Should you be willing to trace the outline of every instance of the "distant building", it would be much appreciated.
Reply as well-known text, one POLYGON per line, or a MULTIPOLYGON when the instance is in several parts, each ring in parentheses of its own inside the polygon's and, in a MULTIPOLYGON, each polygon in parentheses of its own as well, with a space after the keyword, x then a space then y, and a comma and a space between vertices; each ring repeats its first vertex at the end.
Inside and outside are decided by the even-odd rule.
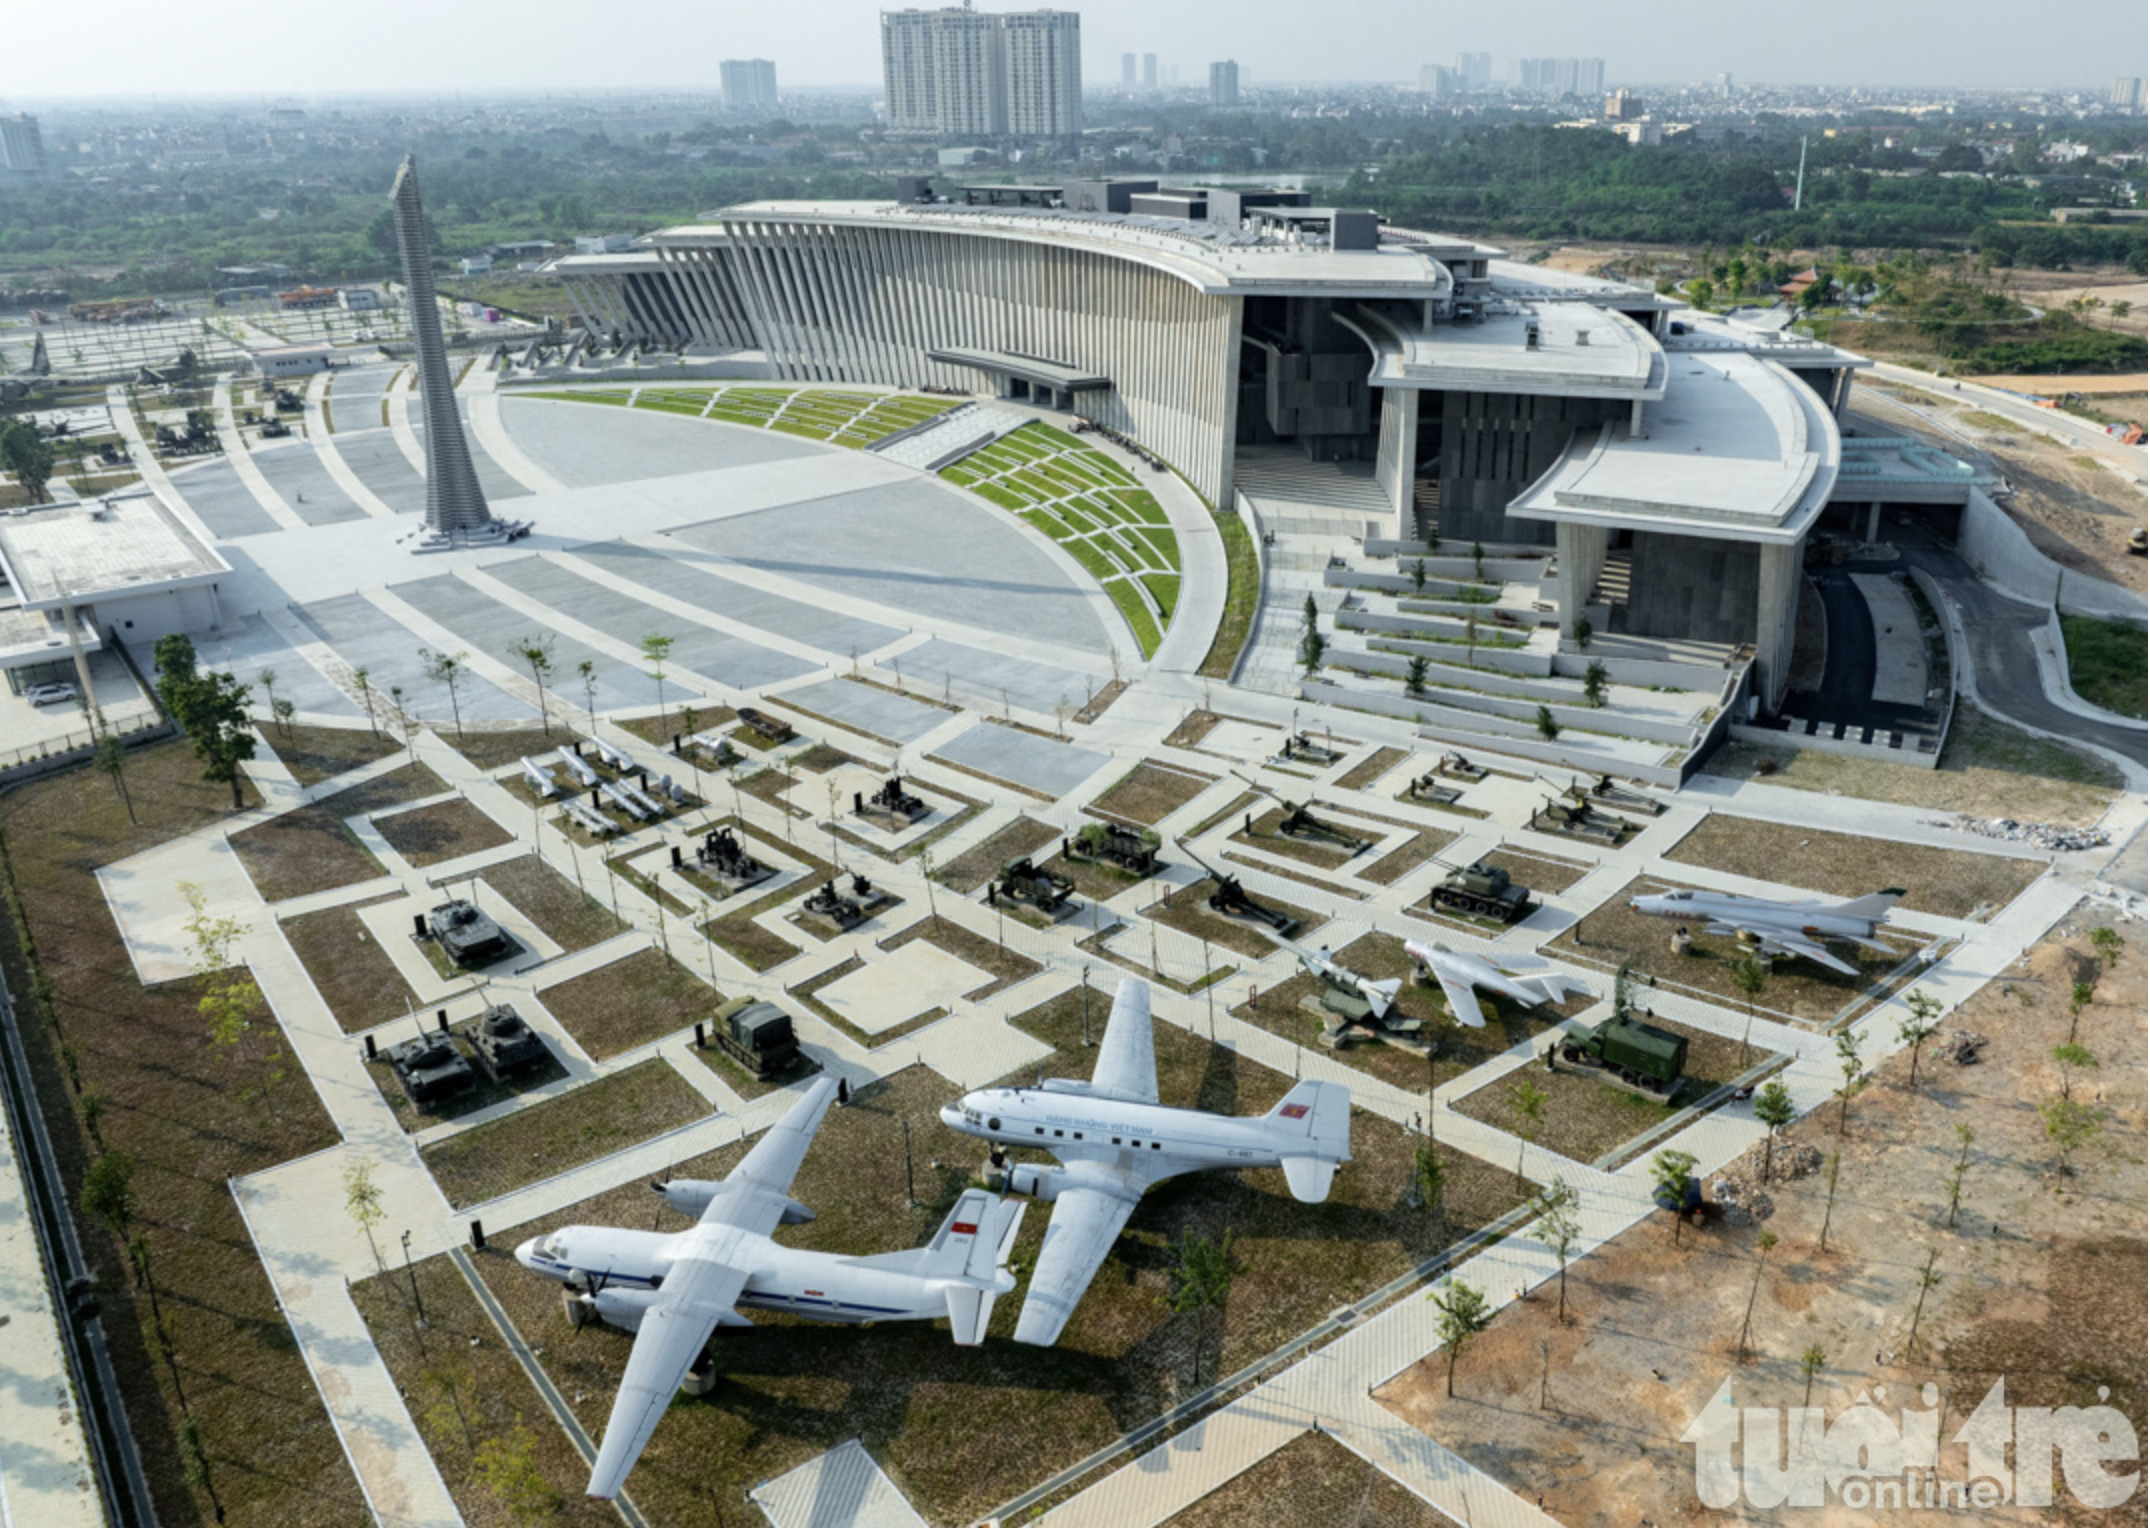
POLYGON ((1485 90, 1492 82, 1492 54, 1484 52, 1458 52, 1452 62, 1452 70, 1462 90, 1469 91, 1485 90))
POLYGON ((1080 16, 1074 12, 1043 10, 997 14, 947 8, 882 12, 881 21, 887 121, 892 130, 950 135, 1066 137, 1081 131, 1080 16))
POLYGON ((338 295, 341 306, 347 311, 355 312, 377 310, 382 306, 379 292, 372 287, 343 288, 338 295))
POLYGON ((261 263, 219 268, 217 274, 220 279, 232 285, 255 286, 289 279, 293 274, 292 268, 285 264, 274 262, 261 263))
POLYGON ((1429 64, 1421 66, 1419 78, 1419 91, 1436 100, 1447 99, 1462 93, 1466 88, 1460 71, 1447 66, 1429 64))
POLYGON ((458 266, 460 274, 466 277, 491 274, 494 264, 492 256, 487 253, 459 259, 458 266))
POLYGON ((309 374, 330 369, 333 351, 327 346, 292 346, 267 349, 255 353, 253 359, 263 378, 279 378, 309 374))
POLYGON ((2142 110, 2144 99, 2144 80, 2140 77, 2117 77, 2113 80, 2107 104, 2119 110, 2131 113, 2142 110))
POLYGON ((1158 86, 1158 64, 1157 55, 1152 52, 1142 55, 1142 85, 1144 90, 1154 92, 1158 86))
POLYGON ((1566 58, 1517 59, 1513 83, 1522 94, 1554 98, 1574 96, 1591 97, 1602 95, 1604 86, 1604 64, 1602 59, 1566 58))
POLYGON ((605 254, 625 252, 633 248, 635 237, 625 234, 609 234, 592 236, 577 236, 574 241, 575 254, 605 254))
POLYGON ((1620 122, 1637 120, 1645 114, 1645 108, 1639 98, 1630 90, 1624 88, 1613 92, 1605 98, 1604 115, 1608 121, 1620 122))
POLYGON ((25 113, 12 116, 0 116, 0 171, 13 176, 38 177, 46 173, 46 163, 38 119, 25 113))
POLYGON ((1137 67, 1137 56, 1131 52, 1121 54, 1121 83, 1124 90, 1131 92, 1136 88, 1138 80, 1137 67))
POLYGON ((761 59, 746 60, 724 60, 719 63, 720 86, 726 110, 736 112, 772 112, 777 108, 778 96, 775 67, 772 61, 761 59))
POLYGON ((1210 103, 1213 109, 1237 107, 1239 92, 1239 67, 1235 60, 1212 62, 1209 67, 1209 81, 1210 103))

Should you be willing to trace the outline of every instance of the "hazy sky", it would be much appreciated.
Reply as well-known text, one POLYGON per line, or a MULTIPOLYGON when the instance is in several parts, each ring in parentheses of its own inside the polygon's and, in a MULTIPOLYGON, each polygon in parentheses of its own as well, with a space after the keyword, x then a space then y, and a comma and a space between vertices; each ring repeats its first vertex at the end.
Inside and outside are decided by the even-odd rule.
MULTIPOLYGON (((2037 6, 1981 0, 1823 0, 1768 11, 1702 0, 1555 0, 1437 5, 1407 0, 1090 0, 1070 7, 1083 13, 1086 82, 1116 82, 1121 53, 1153 51, 1191 85, 1214 58, 1237 57, 1258 84, 1291 80, 1415 80, 1417 66, 1465 49, 1492 52, 1501 75, 1517 53, 1604 56, 1609 83, 1699 80, 1728 69, 1740 80, 1975 86, 2103 84, 2116 74, 2143 74, 2149 45, 2144 0, 2050 0, 2037 6)), ((234 0, 206 8, 156 0, 100 0, 91 8, 45 0, 13 6, 0 58, 0 103, 82 94, 288 94, 545 87, 714 87, 717 59, 760 56, 775 60, 781 85, 878 83, 877 4, 864 0, 628 0, 617 10, 585 0, 382 0, 344 7, 234 0)))

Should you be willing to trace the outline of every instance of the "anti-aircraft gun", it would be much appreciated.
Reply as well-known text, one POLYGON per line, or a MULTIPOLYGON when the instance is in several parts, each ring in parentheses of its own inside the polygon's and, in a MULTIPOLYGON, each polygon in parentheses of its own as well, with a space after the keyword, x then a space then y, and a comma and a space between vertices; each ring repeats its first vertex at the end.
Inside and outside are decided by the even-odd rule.
MULTIPOLYGON (((750 854, 729 826, 717 825, 704 834, 702 841, 694 850, 696 869, 724 884, 729 891, 735 892, 756 884, 774 874, 773 869, 750 854)), ((684 869, 682 851, 675 845, 672 852, 674 869, 684 869)))
POLYGON ((1637 824, 1625 818, 1609 814, 1594 805, 1586 788, 1574 786, 1564 791, 1556 790, 1532 816, 1529 825, 1532 829, 1616 847, 1639 830, 1637 824))
POLYGON ((1284 837, 1321 840, 1343 849, 1354 856, 1371 846, 1371 841, 1359 838, 1315 817, 1303 803, 1296 803, 1280 796, 1258 782, 1234 771, 1235 776, 1252 788, 1276 802, 1283 812, 1276 831, 1284 837))
POLYGON ((1486 778, 1489 772, 1486 768, 1472 763, 1460 752, 1450 751, 1444 753, 1437 762, 1435 772, 1443 776, 1462 780, 1468 783, 1475 783, 1486 778))
POLYGON ((922 799, 906 791, 900 773, 892 773, 870 799, 854 791, 854 815, 874 819, 889 819, 900 828, 906 828, 930 817, 933 810, 922 799))
POLYGON ((1009 860, 988 884, 987 900, 990 905, 1002 899, 1029 904, 1046 915, 1056 916, 1066 910, 1074 889, 1073 881, 1038 868, 1028 856, 1009 860))
MULTIPOLYGON (((1655 817, 1663 814, 1668 804, 1662 799, 1616 782, 1610 774, 1600 774, 1594 783, 1587 787, 1587 796, 1591 802, 1617 810, 1655 817)), ((1580 788, 1571 784, 1571 797, 1580 788)))
POLYGON ((1208 909, 1225 916, 1239 918, 1264 925, 1282 937, 1289 938, 1298 928, 1297 920, 1259 903, 1246 892, 1239 878, 1219 871, 1181 841, 1177 846, 1187 853, 1190 859, 1209 875, 1215 886, 1207 900, 1208 909))
POLYGON ((1506 869, 1477 862, 1461 867, 1436 859, 1450 873, 1433 887, 1428 904, 1436 910, 1513 923, 1525 916, 1531 907, 1529 889, 1515 882, 1506 869))

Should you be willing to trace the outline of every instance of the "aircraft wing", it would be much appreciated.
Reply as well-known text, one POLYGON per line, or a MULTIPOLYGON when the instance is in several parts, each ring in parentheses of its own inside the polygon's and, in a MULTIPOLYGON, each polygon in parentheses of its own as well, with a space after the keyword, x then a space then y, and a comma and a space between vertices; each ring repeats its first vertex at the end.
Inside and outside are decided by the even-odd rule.
POLYGON ((770 1128, 726 1178, 719 1193, 713 1196, 700 1218, 704 1223, 731 1225, 762 1235, 774 1229, 789 1205, 791 1185, 836 1092, 836 1081, 826 1076, 816 1080, 776 1125, 770 1128))
POLYGON ((1087 1092, 1142 1104, 1159 1102, 1148 982, 1129 976, 1120 981, 1087 1092))
POLYGON ((1054 1344, 1139 1200, 1139 1189, 1131 1185, 1121 1191, 1093 1185, 1072 1185, 1059 1191, 1014 1335, 1022 1343, 1047 1347, 1054 1344))
POLYGON ((1821 944, 1795 932, 1779 929, 1762 931, 1762 949, 1771 952, 1782 952, 1803 957, 1846 975, 1858 975, 1856 968, 1830 952, 1821 944))
POLYGON ((643 1314, 621 1384, 609 1416, 587 1490, 590 1498, 614 1499, 720 1319, 730 1313, 747 1280, 748 1271, 708 1257, 687 1256, 673 1263, 657 1298, 643 1314))
POLYGON ((1440 963, 1431 968, 1446 998, 1452 1015, 1457 1023, 1469 1028, 1484 1028, 1486 1021, 1472 986, 1469 982, 1454 975, 1440 963))

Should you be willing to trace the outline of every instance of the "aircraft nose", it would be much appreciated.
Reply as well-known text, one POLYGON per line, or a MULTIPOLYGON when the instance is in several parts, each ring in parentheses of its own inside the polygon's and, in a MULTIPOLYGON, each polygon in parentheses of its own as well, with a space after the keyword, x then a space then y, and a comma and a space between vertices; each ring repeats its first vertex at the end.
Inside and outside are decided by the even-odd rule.
POLYGON ((538 1238, 530 1238, 515 1248, 513 1255, 517 1262, 526 1268, 535 1270, 533 1261, 538 1238))
POLYGON ((966 1131, 966 1123, 963 1106, 959 1103, 943 1105, 940 1111, 940 1116, 943 1123, 950 1128, 960 1131, 966 1131))

